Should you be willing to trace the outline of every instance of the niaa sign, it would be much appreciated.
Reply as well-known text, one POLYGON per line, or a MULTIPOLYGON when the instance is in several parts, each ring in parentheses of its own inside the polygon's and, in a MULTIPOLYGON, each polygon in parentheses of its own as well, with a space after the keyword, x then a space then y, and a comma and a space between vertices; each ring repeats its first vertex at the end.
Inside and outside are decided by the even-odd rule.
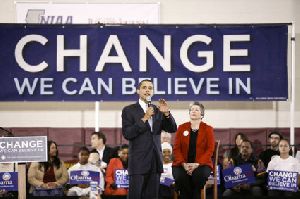
POLYGON ((48 25, 0 24, 0 82, 3 87, 0 91, 0 101, 130 101, 136 98, 136 86, 142 79, 152 79, 154 86, 155 99, 164 98, 168 100, 236 100, 288 100, 287 55, 287 25, 240 25, 230 26, 188 25, 116 25, 112 26, 98 25, 48 25))

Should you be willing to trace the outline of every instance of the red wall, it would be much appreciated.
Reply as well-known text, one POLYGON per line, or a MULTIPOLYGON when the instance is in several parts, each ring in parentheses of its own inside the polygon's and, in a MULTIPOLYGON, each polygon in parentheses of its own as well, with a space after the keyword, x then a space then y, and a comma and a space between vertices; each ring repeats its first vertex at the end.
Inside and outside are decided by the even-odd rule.
MULTIPOLYGON (((95 130, 92 128, 48 128, 4 128, 10 131, 16 136, 30 136, 43 135, 48 136, 48 140, 54 140, 59 146, 59 151, 60 157, 64 160, 69 160, 77 158, 77 152, 80 147, 84 145, 90 146, 90 134, 95 130)), ((241 129, 229 128, 227 129, 215 129, 215 138, 221 140, 220 156, 227 149, 234 144, 234 137, 236 133, 241 132, 247 135, 250 140, 254 143, 256 155, 262 150, 264 150, 267 144, 267 137, 271 130, 276 130, 282 133, 284 137, 289 138, 289 128, 253 128, 241 129)), ((107 138, 107 144, 113 147, 124 143, 128 143, 123 137, 121 132, 121 128, 102 128, 101 131, 103 131, 107 138)), ((300 128, 296 128, 295 133, 295 144, 298 145, 300 144, 300 128)), ((172 134, 172 140, 174 140, 174 134, 172 134)))

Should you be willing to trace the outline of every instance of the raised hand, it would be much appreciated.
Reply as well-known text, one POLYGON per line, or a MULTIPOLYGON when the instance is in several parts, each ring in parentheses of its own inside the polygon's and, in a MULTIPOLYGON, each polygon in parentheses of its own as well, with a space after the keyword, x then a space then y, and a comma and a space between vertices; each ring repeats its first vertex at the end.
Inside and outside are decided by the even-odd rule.
POLYGON ((158 107, 161 112, 164 113, 165 116, 168 117, 170 113, 170 110, 168 105, 164 99, 159 99, 158 103, 159 103, 158 107))

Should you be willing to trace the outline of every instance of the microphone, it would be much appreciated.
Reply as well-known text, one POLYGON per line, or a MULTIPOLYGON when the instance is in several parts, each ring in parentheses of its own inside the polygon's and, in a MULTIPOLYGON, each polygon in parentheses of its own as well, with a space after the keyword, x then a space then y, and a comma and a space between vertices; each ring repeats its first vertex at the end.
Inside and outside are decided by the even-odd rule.
POLYGON ((151 96, 147 96, 146 99, 148 108, 149 107, 152 105, 151 100, 151 96))

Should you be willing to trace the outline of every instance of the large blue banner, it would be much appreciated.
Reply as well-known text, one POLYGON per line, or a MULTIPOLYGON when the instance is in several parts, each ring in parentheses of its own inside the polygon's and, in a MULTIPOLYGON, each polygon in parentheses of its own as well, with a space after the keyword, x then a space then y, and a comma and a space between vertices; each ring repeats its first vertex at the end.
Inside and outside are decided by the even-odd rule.
POLYGON ((135 85, 144 78, 152 78, 154 85, 155 99, 162 98, 170 100, 288 100, 287 56, 287 45, 288 29, 287 25, 244 25, 226 26, 190 25, 142 25, 107 26, 97 25, 40 25, 0 24, 0 101, 121 101, 136 100, 135 85))

